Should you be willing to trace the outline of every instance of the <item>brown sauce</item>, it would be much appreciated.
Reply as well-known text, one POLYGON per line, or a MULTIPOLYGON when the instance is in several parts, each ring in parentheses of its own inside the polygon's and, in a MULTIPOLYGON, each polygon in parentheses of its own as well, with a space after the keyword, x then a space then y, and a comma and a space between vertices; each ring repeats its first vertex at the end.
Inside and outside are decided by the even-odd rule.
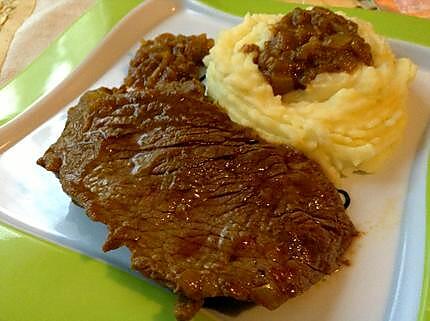
POLYGON ((145 88, 164 88, 166 84, 169 85, 174 84, 174 87, 181 83, 188 81, 191 83, 198 81, 201 75, 203 67, 202 59, 208 54, 210 49, 214 44, 213 39, 207 38, 206 34, 188 36, 182 35, 175 35, 168 33, 164 33, 151 40, 143 40, 141 46, 132 60, 131 59, 128 75, 124 81, 126 87, 139 90, 145 88))
POLYGON ((297 8, 282 18, 272 29, 272 38, 265 43, 262 51, 257 45, 245 45, 243 49, 246 53, 252 52, 256 54, 254 62, 258 65, 260 70, 272 87, 275 95, 282 95, 297 89, 302 89, 320 73, 329 72, 352 72, 357 67, 363 64, 372 66, 373 62, 370 46, 358 34, 358 28, 357 24, 341 16, 321 7, 316 7, 311 10, 305 10, 297 8))

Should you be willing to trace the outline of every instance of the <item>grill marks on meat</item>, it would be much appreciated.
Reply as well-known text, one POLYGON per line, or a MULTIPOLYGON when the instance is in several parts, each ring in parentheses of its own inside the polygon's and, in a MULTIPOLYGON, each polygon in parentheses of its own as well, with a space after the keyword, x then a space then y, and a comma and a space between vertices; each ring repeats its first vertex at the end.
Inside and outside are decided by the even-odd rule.
POLYGON ((189 320, 201 306, 205 297, 227 296, 240 300, 253 301, 270 309, 276 308, 286 300, 299 294, 336 269, 355 232, 353 225, 345 213, 341 200, 335 188, 323 174, 319 166, 291 147, 269 144, 260 139, 250 130, 235 124, 211 102, 185 94, 169 94, 147 90, 143 92, 122 92, 103 88, 84 94, 78 105, 69 110, 67 124, 61 136, 37 163, 57 175, 65 192, 78 204, 83 207, 91 218, 108 225, 110 234, 104 246, 105 251, 126 245, 132 253, 132 264, 135 269, 169 287, 181 296, 176 311, 177 320, 189 320))

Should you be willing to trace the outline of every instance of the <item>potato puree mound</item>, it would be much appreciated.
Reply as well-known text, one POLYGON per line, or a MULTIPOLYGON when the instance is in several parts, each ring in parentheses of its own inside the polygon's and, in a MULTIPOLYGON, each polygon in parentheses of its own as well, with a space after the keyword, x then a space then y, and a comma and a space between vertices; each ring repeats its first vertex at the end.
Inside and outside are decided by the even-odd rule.
POLYGON ((256 14, 246 16, 243 23, 220 34, 209 54, 205 59, 208 94, 213 98, 226 110, 233 121, 255 129, 262 137, 271 142, 290 144, 320 163, 328 175, 333 178, 350 174, 357 171, 374 172, 391 153, 402 137, 406 121, 405 102, 408 90, 408 84, 415 76, 416 68, 409 59, 396 59, 384 39, 375 34, 370 24, 356 19, 351 19, 359 25, 359 33, 371 47, 374 62, 374 66, 361 66, 352 73, 322 73, 307 85, 306 89, 293 91, 283 96, 275 96, 270 86, 253 61, 253 55, 244 53, 241 48, 246 44, 255 44, 262 48, 265 42, 271 38, 270 27, 281 19, 281 15, 256 14))

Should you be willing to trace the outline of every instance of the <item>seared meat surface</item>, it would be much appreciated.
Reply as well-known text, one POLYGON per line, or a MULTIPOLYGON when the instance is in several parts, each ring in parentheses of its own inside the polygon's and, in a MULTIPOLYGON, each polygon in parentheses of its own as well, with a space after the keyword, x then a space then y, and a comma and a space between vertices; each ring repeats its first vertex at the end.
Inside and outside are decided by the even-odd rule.
POLYGON ((85 94, 77 105, 69 110, 67 123, 61 136, 37 163, 57 175, 65 192, 84 209, 90 218, 108 225, 110 233, 104 247, 106 251, 126 245, 131 251, 133 268, 167 286, 180 295, 176 313, 178 320, 189 320, 200 307, 206 297, 224 296, 254 302, 272 309, 307 289, 326 275, 336 270, 355 233, 355 229, 346 214, 336 189, 324 175, 318 164, 288 146, 280 146, 267 143, 256 136, 253 132, 234 123, 212 103, 185 93, 168 94, 157 91, 124 92, 102 88, 85 94))

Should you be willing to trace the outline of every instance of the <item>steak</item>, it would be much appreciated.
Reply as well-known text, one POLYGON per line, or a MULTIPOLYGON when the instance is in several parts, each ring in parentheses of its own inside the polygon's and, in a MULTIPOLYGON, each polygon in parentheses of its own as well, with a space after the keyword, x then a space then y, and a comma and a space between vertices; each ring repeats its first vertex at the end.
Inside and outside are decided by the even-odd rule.
POLYGON ((339 267, 344 253, 356 232, 344 209, 336 189, 323 173, 319 165, 291 147, 270 144, 261 139, 251 130, 234 123, 217 106, 203 98, 179 92, 172 94, 147 89, 141 92, 102 88, 85 94, 77 105, 69 110, 67 123, 61 136, 37 163, 57 175, 65 192, 80 206, 84 208, 89 218, 108 225, 109 235, 103 249, 107 251, 126 245, 132 254, 132 267, 180 294, 175 313, 178 320, 189 320, 201 307, 205 298, 223 296, 245 301, 252 301, 273 310, 287 300, 301 293, 339 267))

